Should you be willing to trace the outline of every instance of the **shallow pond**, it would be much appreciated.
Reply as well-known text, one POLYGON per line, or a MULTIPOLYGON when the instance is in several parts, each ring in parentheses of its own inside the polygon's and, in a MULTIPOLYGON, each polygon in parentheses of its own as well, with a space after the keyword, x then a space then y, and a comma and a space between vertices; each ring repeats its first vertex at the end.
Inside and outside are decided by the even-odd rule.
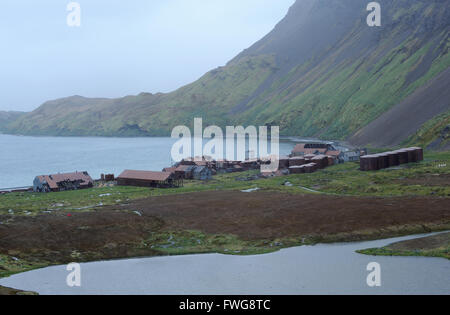
POLYGON ((211 294, 250 294, 254 295, 275 294, 450 294, 450 263, 447 259, 414 257, 374 257, 357 254, 354 250, 384 246, 394 242, 420 237, 415 236, 358 243, 325 244, 284 249, 278 252, 256 256, 232 256, 213 254, 161 257, 86 263, 81 265, 81 287, 71 288, 66 285, 66 278, 69 273, 64 266, 55 266, 16 275, 0 280, 0 285, 33 291, 43 294, 192 294, 196 295, 211 294), (366 266, 372 262, 378 262, 381 267, 381 287, 369 287, 366 280, 369 273, 366 266))

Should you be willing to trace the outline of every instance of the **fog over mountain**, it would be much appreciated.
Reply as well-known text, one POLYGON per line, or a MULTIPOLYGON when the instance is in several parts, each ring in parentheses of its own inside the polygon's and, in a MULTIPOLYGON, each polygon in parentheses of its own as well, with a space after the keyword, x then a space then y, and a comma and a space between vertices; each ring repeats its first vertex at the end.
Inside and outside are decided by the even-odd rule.
POLYGON ((198 80, 171 93, 155 94, 146 93, 115 99, 98 98, 94 99, 76 96, 46 102, 36 110, 21 116, 3 127, 3 131, 16 134, 36 135, 123 136, 168 136, 174 126, 181 124, 191 125, 194 117, 203 117, 205 124, 228 125, 279 125, 283 135, 296 135, 349 140, 359 145, 397 145, 407 140, 444 149, 449 144, 444 132, 449 122, 450 98, 448 94, 450 79, 450 2, 443 0, 382 0, 382 27, 369 27, 366 22, 366 2, 358 0, 297 0, 283 20, 266 36, 231 60, 227 65, 210 71, 198 80))

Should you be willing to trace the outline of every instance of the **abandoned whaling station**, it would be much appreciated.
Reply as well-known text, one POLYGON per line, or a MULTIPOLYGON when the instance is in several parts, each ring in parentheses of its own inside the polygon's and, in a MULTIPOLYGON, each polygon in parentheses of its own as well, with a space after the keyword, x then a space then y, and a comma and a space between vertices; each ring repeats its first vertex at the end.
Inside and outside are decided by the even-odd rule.
MULTIPOLYGON (((159 188, 172 188, 183 187, 183 180, 190 180, 207 181, 217 174, 240 172, 261 169, 261 165, 271 163, 269 158, 250 159, 243 161, 213 160, 209 157, 198 157, 185 159, 159 172, 142 170, 125 170, 116 179, 114 174, 102 175, 99 180, 94 181, 87 172, 79 172, 36 176, 32 187, 25 187, 5 189, 0 189, 0 194, 12 192, 31 191, 45 193, 90 188, 99 183, 107 183, 111 185, 159 188)), ((360 171, 375 171, 408 163, 419 162, 423 160, 423 149, 418 147, 405 148, 382 153, 367 155, 367 150, 339 150, 331 144, 321 143, 303 143, 295 146, 290 155, 278 157, 279 169, 275 172, 265 173, 261 172, 256 178, 264 178, 294 174, 312 173, 336 164, 350 162, 360 162, 360 171)))

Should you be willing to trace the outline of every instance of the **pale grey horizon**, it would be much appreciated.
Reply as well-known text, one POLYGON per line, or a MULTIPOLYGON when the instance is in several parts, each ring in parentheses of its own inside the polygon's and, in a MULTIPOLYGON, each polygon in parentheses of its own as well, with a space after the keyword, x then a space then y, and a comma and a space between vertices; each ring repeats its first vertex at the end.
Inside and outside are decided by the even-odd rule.
POLYGON ((131 2, 116 0, 78 0, 81 7, 81 27, 69 27, 66 22, 68 0, 4 0, 1 5, 0 16, 0 38, 3 43, 1 52, 0 75, 1 95, 0 110, 30 111, 49 100, 76 95, 91 97, 119 97, 147 92, 169 92, 194 81, 210 70, 224 65, 236 55, 266 35, 286 14, 294 0, 207 0, 176 0, 150 1, 138 0, 131 2))

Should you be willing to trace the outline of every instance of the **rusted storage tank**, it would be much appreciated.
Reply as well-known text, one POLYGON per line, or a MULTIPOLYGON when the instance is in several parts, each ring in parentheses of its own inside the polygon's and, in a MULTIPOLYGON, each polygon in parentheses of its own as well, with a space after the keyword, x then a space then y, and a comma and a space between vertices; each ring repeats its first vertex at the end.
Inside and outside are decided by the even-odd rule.
POLYGON ((373 155, 374 159, 374 162, 372 163, 376 163, 376 168, 374 169, 379 170, 384 168, 384 160, 385 159, 381 158, 380 154, 375 154, 373 155))
POLYGON ((397 152, 393 151, 394 152, 387 152, 389 160, 389 165, 390 167, 394 166, 398 166, 400 164, 399 161, 399 154, 397 152))
POLYGON ((312 173, 316 171, 317 169, 317 164, 315 163, 311 163, 304 165, 305 173, 312 173))
POLYGON ((399 164, 405 164, 409 162, 408 156, 409 157, 408 151, 401 149, 396 151, 395 152, 399 154, 399 164))
POLYGON ((378 155, 374 154, 376 155, 368 155, 363 157, 363 164, 364 170, 369 171, 374 171, 379 170, 378 155))
POLYGON ((424 152, 423 148, 419 147, 416 147, 416 148, 418 152, 418 159, 419 157, 418 161, 423 161, 424 159, 424 152))
POLYGON ((332 166, 335 165, 336 161, 336 159, 332 156, 327 156, 328 160, 328 166, 332 166))
POLYGON ((293 166, 289 167, 289 170, 290 174, 300 174, 305 173, 305 169, 304 165, 300 166, 293 166))
POLYGON ((389 155, 386 153, 382 153, 378 154, 378 157, 379 169, 383 169, 388 168, 390 167, 389 160, 389 155))
POLYGON ((328 157, 324 155, 319 155, 311 159, 312 162, 317 164, 317 166, 319 169, 323 169, 327 167, 328 165, 328 157))
POLYGON ((407 149, 403 149, 408 153, 408 163, 410 163, 417 162, 418 158, 418 156, 415 149, 413 148, 405 148, 407 149))
POLYGON ((370 158, 372 156, 366 155, 368 156, 362 156, 360 159, 360 170, 363 171, 369 171, 370 169, 370 162, 369 164, 370 158))
POLYGON ((289 158, 286 156, 279 156, 279 168, 288 168, 290 166, 289 163, 289 158))
POLYGON ((423 161, 423 149, 419 147, 410 147, 412 148, 407 148, 408 152, 413 152, 413 161, 411 162, 418 162, 423 161))
POLYGON ((289 167, 296 166, 300 166, 306 164, 306 161, 304 157, 298 156, 297 157, 293 157, 289 159, 289 167))
POLYGON ((370 165, 370 170, 379 170, 378 155, 374 154, 375 155, 371 155, 371 157, 369 161, 370 165))

